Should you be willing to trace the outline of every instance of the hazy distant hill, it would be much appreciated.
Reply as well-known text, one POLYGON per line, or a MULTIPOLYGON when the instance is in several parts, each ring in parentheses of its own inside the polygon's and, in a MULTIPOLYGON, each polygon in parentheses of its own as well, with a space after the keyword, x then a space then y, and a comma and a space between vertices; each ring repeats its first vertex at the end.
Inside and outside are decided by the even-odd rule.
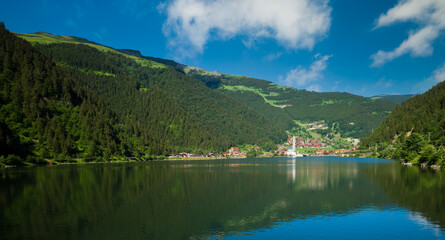
POLYGON ((410 98, 416 95, 414 94, 397 95, 393 95, 381 94, 383 95, 379 95, 371 97, 371 99, 378 100, 386 100, 400 104, 410 98))

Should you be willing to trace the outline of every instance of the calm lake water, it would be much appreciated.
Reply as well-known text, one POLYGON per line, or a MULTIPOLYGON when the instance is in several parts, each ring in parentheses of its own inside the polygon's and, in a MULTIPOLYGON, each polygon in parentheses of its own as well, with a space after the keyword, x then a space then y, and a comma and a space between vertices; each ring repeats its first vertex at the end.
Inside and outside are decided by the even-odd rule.
POLYGON ((226 160, 178 161, 106 164, 5 169, 0 171, 0 239, 227 239, 445 239, 445 172, 404 166, 389 160, 323 157, 293 158, 226 160))

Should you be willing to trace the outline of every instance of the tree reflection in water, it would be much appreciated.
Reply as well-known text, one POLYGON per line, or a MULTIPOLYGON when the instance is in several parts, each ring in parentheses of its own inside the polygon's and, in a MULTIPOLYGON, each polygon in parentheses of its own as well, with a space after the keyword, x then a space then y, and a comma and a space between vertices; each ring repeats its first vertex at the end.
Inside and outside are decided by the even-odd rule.
POLYGON ((398 204, 414 211, 428 221, 444 227, 444 180, 442 172, 433 172, 416 168, 405 168, 393 162, 379 160, 326 158, 272 159, 221 160, 209 161, 163 162, 105 165, 65 166, 7 170, 3 171, 0 180, 0 239, 20 238, 73 239, 119 238, 177 239, 208 236, 219 237, 270 227, 283 222, 323 215, 346 215, 363 208, 384 209, 398 204))

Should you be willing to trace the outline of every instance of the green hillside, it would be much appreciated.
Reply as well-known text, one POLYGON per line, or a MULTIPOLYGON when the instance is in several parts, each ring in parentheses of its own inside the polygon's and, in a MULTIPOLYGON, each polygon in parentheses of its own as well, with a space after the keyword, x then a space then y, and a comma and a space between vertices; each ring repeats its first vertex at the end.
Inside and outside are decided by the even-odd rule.
MULTIPOLYGON (((51 43, 60 43, 63 39, 64 43, 75 43, 90 46, 106 53, 116 53, 136 61, 143 67, 156 68, 171 68, 201 81, 208 87, 217 91, 243 104, 250 109, 255 111, 283 130, 299 129, 295 122, 309 122, 324 121, 330 129, 336 125, 340 126, 338 130, 343 136, 361 138, 376 128, 395 107, 399 103, 412 95, 383 95, 367 98, 347 93, 332 92, 326 93, 311 92, 278 85, 268 81, 242 76, 223 74, 215 71, 211 72, 195 67, 187 66, 165 59, 141 56, 139 51, 131 50, 116 50, 80 38, 57 36, 44 33, 34 34, 18 34, 39 47, 51 43), (77 43, 75 39, 81 39, 77 43), (50 37, 54 36, 52 41, 50 37), (43 45, 39 43, 48 43, 43 45), (42 34, 41 38, 37 37, 42 34)), ((62 59, 58 59, 59 64, 64 64, 62 59)), ((100 74, 97 70, 93 70, 100 74)))
POLYGON ((115 114, 93 93, 74 80, 45 55, 26 42, 6 30, 4 24, 0 24, 0 145, 1 153, 0 164, 7 164, 18 165, 26 156, 26 161, 33 163, 44 163, 43 158, 78 157, 86 159, 119 155, 127 145, 122 136, 125 133, 118 128, 119 124, 115 114))
POLYGON ((443 146, 445 145, 445 82, 441 82, 425 93, 408 99, 395 109, 381 125, 371 134, 362 139, 362 146, 366 148, 373 147, 381 157, 388 157, 406 160, 417 164, 424 163, 433 164, 442 161, 444 156, 443 146))
POLYGON ((299 128, 294 122, 311 122, 324 121, 331 130, 334 126, 339 126, 338 131, 345 137, 354 137, 359 138, 364 136, 376 128, 396 106, 398 100, 406 98, 411 95, 404 95, 400 97, 380 97, 383 99, 376 99, 363 97, 347 93, 333 92, 322 92, 322 93, 306 91, 278 85, 269 81, 242 76, 223 74, 215 71, 211 72, 199 68, 175 64, 170 61, 170 65, 174 66, 188 74, 202 81, 210 88, 215 89, 253 109, 278 125, 283 129, 290 130, 299 128))
POLYGON ((137 62, 139 65, 147 67, 165 68, 166 67, 163 63, 158 63, 158 61, 151 61, 153 60, 138 57, 131 54, 126 54, 118 50, 105 46, 99 44, 82 38, 70 36, 66 36, 54 35, 49 33, 41 32, 36 33, 13 33, 21 38, 26 40, 34 45, 38 45, 55 44, 62 43, 79 44, 88 46, 96 49, 106 53, 114 53, 119 54, 127 58, 129 58, 137 62))
MULTIPOLYGON (((272 122, 251 109, 228 97, 207 87, 200 81, 173 67, 132 55, 128 55, 113 49, 104 51, 103 46, 68 42, 46 43, 42 44, 37 40, 33 45, 41 50, 78 81, 101 97, 109 107, 115 111, 117 115, 122 121, 127 117, 136 121, 141 125, 154 131, 158 129, 165 129, 169 131, 149 135, 148 140, 159 142, 161 146, 156 149, 155 154, 183 151, 224 151, 230 146, 242 144, 256 144, 261 145, 270 140, 278 143, 286 139, 286 133, 272 122), (183 125, 189 123, 194 126, 183 125)), ((24 38, 31 41, 35 38, 24 38)))
POLYGON ((337 123, 343 136, 356 137, 358 138, 364 136, 378 126, 395 107, 395 103, 383 100, 375 100, 347 93, 331 92, 320 93, 280 86, 268 81, 241 76, 227 75, 223 75, 220 80, 218 90, 230 96, 262 113, 271 119, 276 118, 280 115, 280 126, 288 126, 294 120, 305 122, 325 121, 330 128, 337 123))

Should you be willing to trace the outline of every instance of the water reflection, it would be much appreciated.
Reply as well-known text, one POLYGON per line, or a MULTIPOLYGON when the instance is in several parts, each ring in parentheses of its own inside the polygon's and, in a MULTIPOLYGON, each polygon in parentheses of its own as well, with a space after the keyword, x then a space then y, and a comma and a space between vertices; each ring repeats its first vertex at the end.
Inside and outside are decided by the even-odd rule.
POLYGON ((398 166, 390 168, 384 168, 378 165, 375 170, 366 172, 385 192, 389 196, 398 204, 403 206, 414 212, 415 219, 422 219, 430 224, 435 224, 445 230, 445 172, 434 170, 415 167, 406 167, 398 166))
POLYGON ((444 227, 444 179, 442 174, 406 169, 390 161, 365 159, 315 158, 280 158, 274 159, 219 160, 209 161, 163 162, 128 164, 77 166, 64 166, 24 169, 3 170, 0 180, 0 239, 26 238, 41 239, 95 239, 99 238, 116 239, 173 239, 213 237, 220 238, 253 231, 263 231, 285 223, 319 218, 328 219, 350 216, 365 209, 388 211, 399 205, 411 210, 413 214, 405 214, 407 218, 418 219, 444 227))

